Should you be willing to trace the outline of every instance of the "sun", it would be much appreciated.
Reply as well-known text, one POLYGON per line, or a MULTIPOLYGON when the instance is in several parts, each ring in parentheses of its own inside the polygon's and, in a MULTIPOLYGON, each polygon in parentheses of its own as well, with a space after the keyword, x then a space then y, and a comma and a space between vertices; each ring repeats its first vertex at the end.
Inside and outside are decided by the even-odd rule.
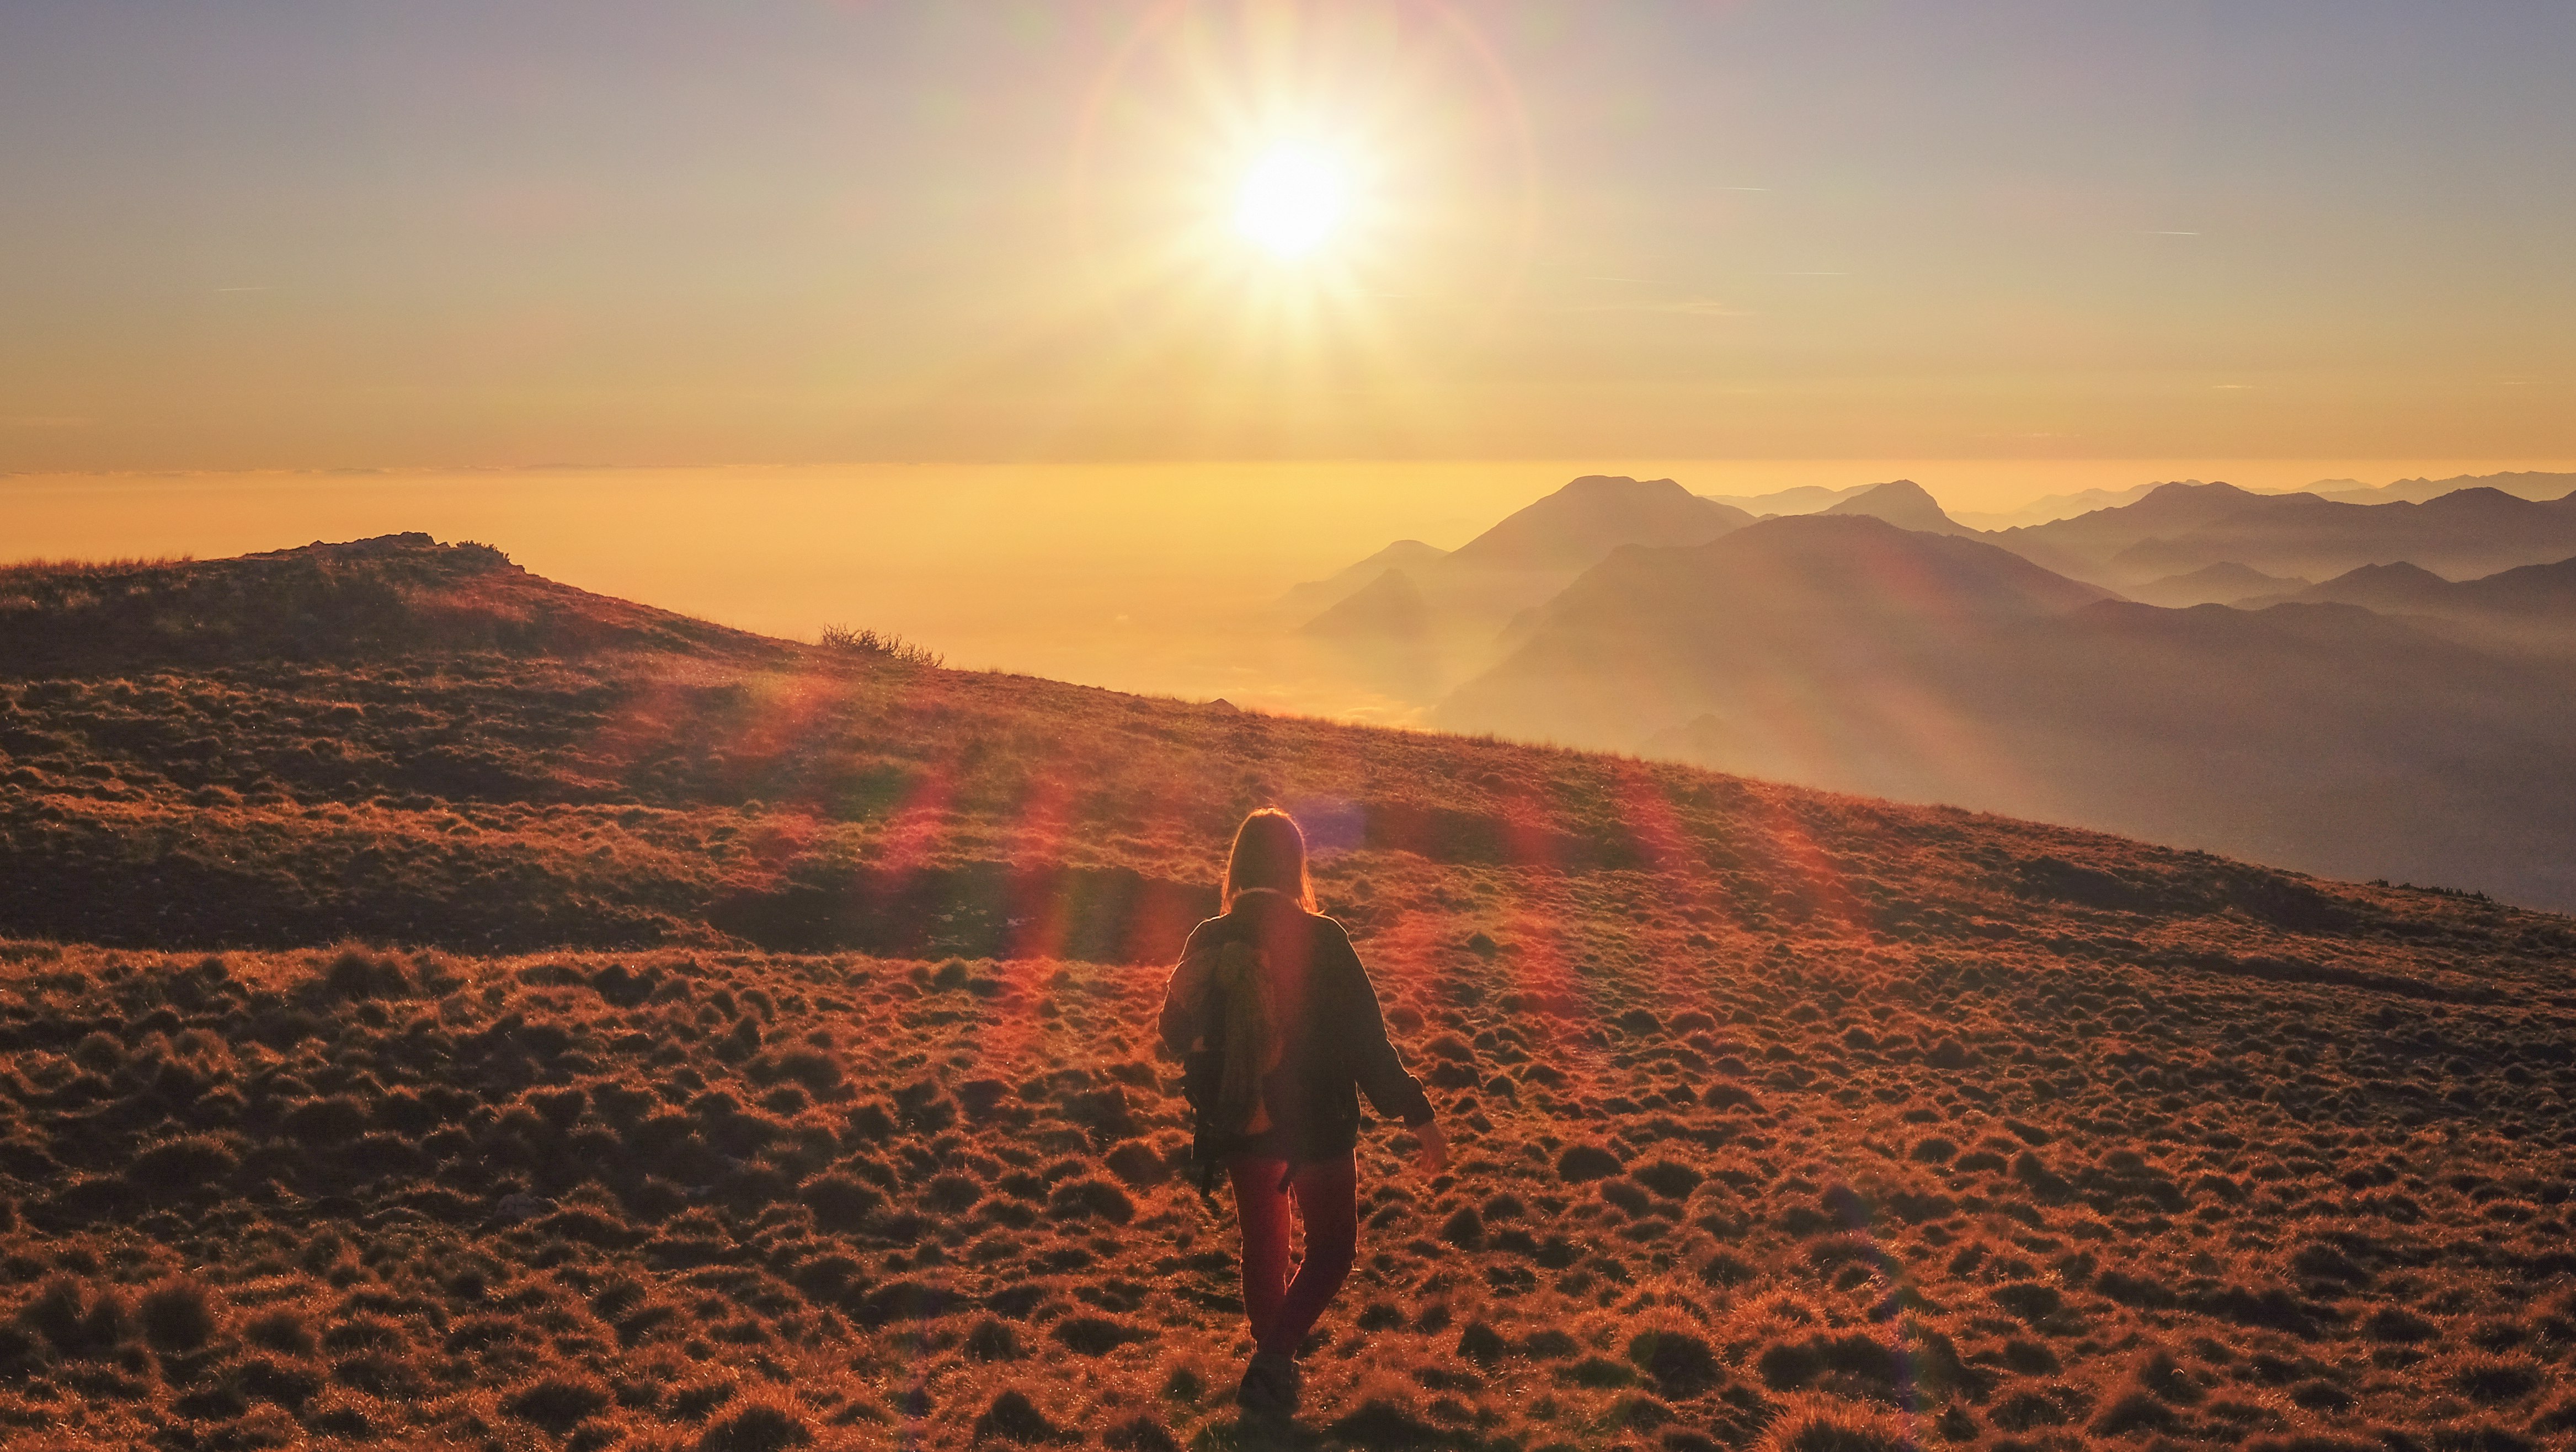
POLYGON ((1329 152, 1303 145, 1279 145, 1260 157, 1244 176, 1238 191, 1234 218, 1236 230, 1246 239, 1278 259, 1293 260, 1313 252, 1343 224, 1351 191, 1347 169, 1340 158, 1329 152))

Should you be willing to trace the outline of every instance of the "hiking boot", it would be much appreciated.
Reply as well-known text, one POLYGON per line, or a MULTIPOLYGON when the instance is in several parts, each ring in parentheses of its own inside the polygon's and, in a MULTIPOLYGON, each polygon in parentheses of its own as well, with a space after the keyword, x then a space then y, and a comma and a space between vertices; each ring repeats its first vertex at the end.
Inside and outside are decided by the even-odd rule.
POLYGON ((1238 1404, 1252 1416, 1285 1421, 1293 1418, 1298 1408, 1302 1378, 1293 1359, 1283 1354, 1258 1352, 1251 1357, 1236 1397, 1238 1404))

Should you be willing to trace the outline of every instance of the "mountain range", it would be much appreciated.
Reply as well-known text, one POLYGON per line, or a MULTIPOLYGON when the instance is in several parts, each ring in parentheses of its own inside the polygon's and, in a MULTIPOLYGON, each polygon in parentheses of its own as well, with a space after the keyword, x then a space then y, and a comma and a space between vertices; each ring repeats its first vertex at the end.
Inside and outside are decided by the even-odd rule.
MULTIPOLYGON (((2347 504, 2306 492, 2265 494, 2224 483, 2178 482, 2145 487, 2126 503, 2040 523, 1982 532, 1956 520, 1926 491, 1907 479, 1832 491, 1813 488, 1739 499, 1744 506, 1796 501, 1801 507, 1767 513, 1869 514, 1913 530, 1988 540, 2054 572, 2162 603, 2218 603, 2282 593, 2365 566, 2409 563, 2454 580, 2576 556, 2576 490, 2547 498, 2526 497, 2562 476, 2490 476, 2526 493, 2474 481, 2426 500, 2347 504)), ((1474 620, 1532 606, 1620 544, 1696 544, 1754 521, 1747 508, 1693 497, 1674 481, 1587 476, 1510 516, 1450 556, 1420 541, 1403 541, 1329 578, 1293 589, 1282 604, 1307 619, 1396 568, 1411 573, 1430 599, 1453 596, 1482 602, 1474 620), (1433 584, 1445 575, 1457 588, 1433 584)))
POLYGON ((1418 696, 1448 683, 1521 613, 1549 598, 1609 552, 1633 543, 1692 544, 1718 537, 1753 521, 1744 511, 1695 496, 1671 479, 1639 480, 1623 476, 1585 476, 1520 509, 1452 551, 1442 552, 1415 541, 1399 542, 1325 580, 1295 587, 1281 602, 1288 612, 1313 611, 1298 632, 1340 654, 1350 672, 1377 685, 1418 696))
POLYGON ((2473 576, 2576 556, 2576 494, 2549 501, 2529 501, 2488 487, 2459 490, 2422 503, 2399 502, 2375 506, 2336 503, 2305 494, 2266 496, 2179 533, 2130 543, 2099 567, 2110 583, 2160 577, 2230 561, 2270 574, 2324 578, 2366 565, 2407 562, 2449 577, 2473 576))
POLYGON ((2418 504, 2344 505, 2306 495, 2257 495, 2223 484, 2166 484, 2117 509, 1990 535, 1958 525, 1912 483, 1892 480, 1806 515, 1772 517, 1690 541, 1659 537, 1653 521, 1621 512, 1628 493, 1593 489, 1588 541, 1618 540, 1587 570, 1483 639, 1464 629, 1438 639, 1417 625, 1427 612, 1393 571, 1310 626, 1352 652, 1375 648, 1384 681, 1409 679, 1432 724, 1672 757, 1823 787, 2061 820, 2347 875, 2467 882, 2540 904, 2576 907, 2576 730, 2562 704, 2576 697, 2576 499, 2533 502, 2479 487, 2418 504), (2482 578, 2456 583, 2426 567, 2371 558, 2412 553, 2482 578))
POLYGON ((2486 487, 2532 500, 2557 499, 2576 491, 2576 473, 2525 471, 2478 476, 2460 475, 2438 480, 2422 477, 2398 480, 2376 488, 2351 479, 2317 481, 2304 491, 2332 501, 2365 505, 2398 502, 2425 502, 2465 488, 2486 487))
POLYGON ((1862 484, 1837 488, 1813 485, 1798 486, 1758 495, 1703 495, 1708 499, 1743 511, 1754 518, 1820 512, 1874 486, 1862 484))
POLYGON ((2223 562, 2133 587, 2125 593, 2139 602, 2178 609, 2201 604, 2238 604, 2261 597, 2284 597, 2313 583, 2301 578, 2271 576, 2233 562, 2223 562))

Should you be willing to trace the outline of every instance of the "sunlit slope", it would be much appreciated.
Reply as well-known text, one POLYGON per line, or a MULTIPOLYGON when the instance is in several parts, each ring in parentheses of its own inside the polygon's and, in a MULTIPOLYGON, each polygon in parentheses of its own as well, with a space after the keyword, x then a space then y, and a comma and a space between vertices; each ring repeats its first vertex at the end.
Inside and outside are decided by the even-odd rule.
MULTIPOLYGON (((577 651, 467 633, 403 646, 397 609, 362 657, 85 666, 0 679, 0 1427, 65 1448, 425 1445, 692 1448, 1252 1447, 1225 1399, 1242 1347, 1228 1221, 1178 1178, 1187 1114, 1149 1028, 1176 934, 1209 903, 1220 843, 1245 806, 1294 805, 1320 845, 1323 904, 1351 926, 1401 1044, 1456 1136, 1450 1174, 1402 1179, 1388 1127, 1367 1134, 1361 1264, 1309 1349, 1305 1448, 1450 1449, 2149 1446, 2539 1448, 2576 1426, 2567 1208, 2576 1191, 2576 926, 2462 895, 2341 884, 2105 836, 1819 793, 1612 757, 1285 719, 771 642, 609 644, 567 620, 577 651)), ((393 571, 503 566, 401 541, 372 552, 393 571)))
POLYGON ((775 654, 780 643, 664 611, 582 591, 530 574, 487 545, 439 546, 427 534, 401 534, 209 561, 131 561, 0 566, 0 674, 80 676, 276 660, 352 661, 482 651, 575 657, 616 650, 760 656, 775 654))

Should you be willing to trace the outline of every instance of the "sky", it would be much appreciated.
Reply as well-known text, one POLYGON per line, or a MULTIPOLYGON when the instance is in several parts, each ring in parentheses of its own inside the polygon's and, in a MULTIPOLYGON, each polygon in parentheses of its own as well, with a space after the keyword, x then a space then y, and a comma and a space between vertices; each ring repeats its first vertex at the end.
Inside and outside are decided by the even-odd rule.
POLYGON ((388 0, 13 0, 0 6, 0 472, 1353 459, 2576 459, 2576 8, 2557 0, 2087 0, 1742 3, 1170 4, 388 0), (1239 228, 1243 181, 1283 147, 1324 159, 1342 195, 1313 251, 1282 260, 1239 228))

